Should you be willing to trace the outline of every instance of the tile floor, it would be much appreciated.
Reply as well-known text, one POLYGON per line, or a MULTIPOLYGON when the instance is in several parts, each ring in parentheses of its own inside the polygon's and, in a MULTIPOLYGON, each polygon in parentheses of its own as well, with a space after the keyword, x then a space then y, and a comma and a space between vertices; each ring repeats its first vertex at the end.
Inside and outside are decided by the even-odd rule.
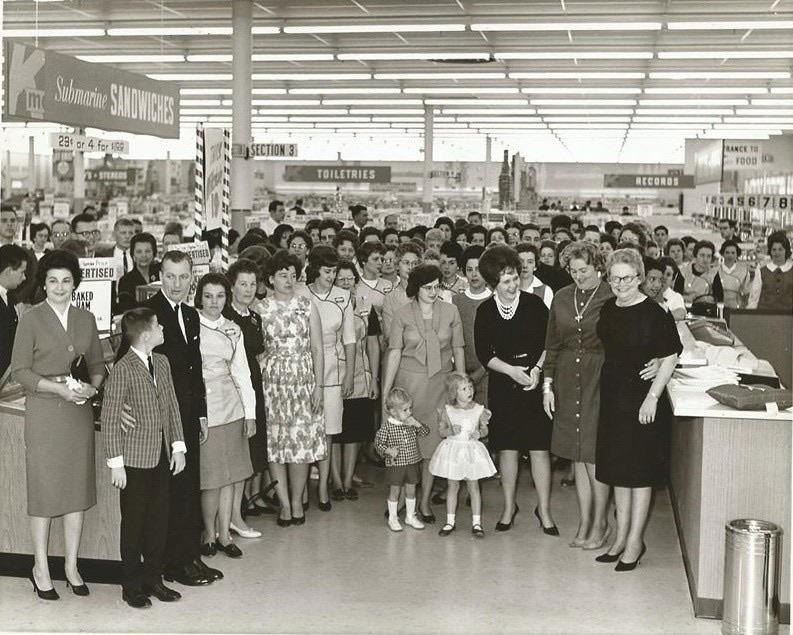
MULTIPOLYGON (((437 535, 438 524, 419 532, 408 528, 400 534, 391 533, 383 522, 384 488, 363 489, 359 501, 335 503, 332 512, 322 513, 312 504, 304 527, 277 528, 273 515, 252 519, 251 524, 265 533, 261 540, 236 539, 245 556, 233 561, 220 554, 207 561, 225 572, 225 579, 207 587, 193 589, 172 585, 184 594, 180 602, 170 605, 155 602, 150 610, 135 611, 122 602, 119 587, 93 584, 90 598, 78 598, 65 591, 63 582, 55 582, 62 599, 53 603, 37 600, 27 579, 0 578, 0 631, 164 632, 217 633, 490 633, 719 634, 721 622, 694 618, 667 492, 658 493, 647 535, 648 552, 634 573, 617 573, 608 565, 594 563, 595 554, 566 546, 575 530, 577 511, 573 489, 554 486, 553 509, 562 537, 555 538, 542 535, 532 514, 536 497, 524 470, 519 491, 520 514, 512 531, 501 534, 493 532, 499 501, 497 480, 483 484, 486 538, 479 542, 470 535, 470 516, 461 496, 457 532, 444 539, 437 535)), ((439 505, 434 510, 441 521, 445 512, 439 505)))

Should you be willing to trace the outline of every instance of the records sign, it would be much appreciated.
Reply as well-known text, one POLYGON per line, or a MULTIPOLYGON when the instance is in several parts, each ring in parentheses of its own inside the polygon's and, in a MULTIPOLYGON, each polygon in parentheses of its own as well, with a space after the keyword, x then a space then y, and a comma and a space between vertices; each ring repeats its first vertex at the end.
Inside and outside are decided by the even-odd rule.
POLYGON ((179 138, 179 90, 176 84, 158 81, 104 64, 94 64, 11 40, 5 39, 4 44, 4 119, 8 121, 34 121, 59 123, 79 127, 90 127, 170 138, 179 138))

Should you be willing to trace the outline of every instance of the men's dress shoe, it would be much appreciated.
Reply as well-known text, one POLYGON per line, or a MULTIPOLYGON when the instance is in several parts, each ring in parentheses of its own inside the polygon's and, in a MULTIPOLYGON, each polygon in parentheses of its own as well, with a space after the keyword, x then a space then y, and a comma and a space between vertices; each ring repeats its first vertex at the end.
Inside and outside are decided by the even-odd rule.
POLYGON ((211 557, 217 554, 217 545, 214 541, 209 543, 203 543, 200 548, 200 554, 205 557, 211 557))
POLYGON ((218 542, 217 545, 219 551, 223 552, 227 556, 231 558, 237 559, 242 557, 243 553, 232 541, 227 545, 223 545, 218 542))
POLYGON ((143 593, 148 596, 155 596, 159 601, 166 602, 173 602, 178 600, 182 597, 181 594, 174 590, 167 587, 160 582, 153 585, 143 585, 142 590, 143 593))
POLYGON ((122 591, 122 599, 132 608, 141 609, 150 608, 152 604, 148 597, 144 594, 142 590, 138 590, 134 591, 122 591))
POLYGON ((207 578, 212 582, 216 580, 223 579, 224 575, 220 570, 208 567, 200 558, 196 558, 192 564, 200 576, 207 578))
POLYGON ((163 576, 166 581, 171 582, 175 582, 187 586, 201 586, 210 584, 213 580, 202 574, 193 566, 185 566, 172 570, 166 570, 163 576))

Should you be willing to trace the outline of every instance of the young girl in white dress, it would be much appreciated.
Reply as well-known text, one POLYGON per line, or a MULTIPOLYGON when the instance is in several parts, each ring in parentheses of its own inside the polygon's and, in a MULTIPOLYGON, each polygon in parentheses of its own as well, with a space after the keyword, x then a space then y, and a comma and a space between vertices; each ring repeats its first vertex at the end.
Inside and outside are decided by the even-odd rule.
POLYGON ((447 537, 455 528, 455 518, 460 481, 465 480, 471 500, 472 520, 472 534, 478 538, 484 537, 481 521, 481 498, 478 480, 495 475, 496 469, 485 446, 479 439, 487 436, 487 423, 492 413, 483 406, 473 401, 474 388, 470 378, 462 374, 452 373, 447 380, 448 402, 439 412, 439 434, 444 438, 437 447, 430 461, 429 470, 434 476, 447 478, 447 521, 438 534, 447 537))

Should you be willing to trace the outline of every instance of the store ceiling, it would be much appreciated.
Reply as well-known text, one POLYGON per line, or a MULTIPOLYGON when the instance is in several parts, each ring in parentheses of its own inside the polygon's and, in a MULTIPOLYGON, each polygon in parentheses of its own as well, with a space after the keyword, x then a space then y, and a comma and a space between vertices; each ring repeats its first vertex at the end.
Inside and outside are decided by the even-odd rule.
MULTIPOLYGON (((253 1, 254 53, 254 127, 260 130, 359 130, 382 135, 421 133, 424 105, 433 106, 436 135, 506 134, 552 136, 562 140, 579 136, 629 137, 708 136, 748 137, 793 132, 793 0, 622 1, 580 0, 531 1, 483 0, 297 0, 279 1, 253 1)), ((43 47, 179 83, 183 93, 182 120, 186 126, 198 121, 225 123, 231 121, 231 2, 211 0, 92 0, 56 1, 5 0, 4 37, 19 37, 43 47)))

